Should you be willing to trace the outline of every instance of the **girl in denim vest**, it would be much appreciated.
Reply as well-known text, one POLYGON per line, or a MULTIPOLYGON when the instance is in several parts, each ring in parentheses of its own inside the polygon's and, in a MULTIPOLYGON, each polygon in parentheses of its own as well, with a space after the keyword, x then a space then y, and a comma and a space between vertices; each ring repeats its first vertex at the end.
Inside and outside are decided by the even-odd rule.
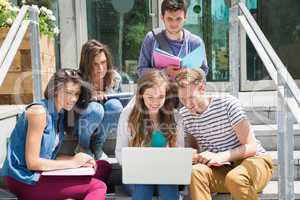
POLYGON ((78 72, 72 69, 64 69, 55 73, 50 80, 44 93, 45 99, 35 102, 28 106, 19 118, 11 135, 8 147, 7 156, 3 168, 3 173, 5 182, 10 191, 14 193, 20 198, 24 200, 42 200, 64 199, 71 198, 75 199, 96 200, 94 199, 104 200, 106 192, 106 184, 99 179, 104 177, 104 174, 110 174, 111 168, 107 162, 103 161, 96 162, 92 157, 84 153, 79 153, 72 156, 56 156, 64 138, 64 112, 72 109, 78 100, 83 82, 78 72), (94 167, 96 170, 95 176, 44 176, 39 172, 52 170, 83 167, 84 166, 94 167))

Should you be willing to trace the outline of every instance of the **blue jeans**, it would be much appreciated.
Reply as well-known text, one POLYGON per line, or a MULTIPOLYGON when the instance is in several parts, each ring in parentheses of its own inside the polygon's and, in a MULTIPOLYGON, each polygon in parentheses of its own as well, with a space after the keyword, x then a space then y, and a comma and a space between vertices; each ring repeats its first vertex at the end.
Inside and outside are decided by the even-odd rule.
POLYGON ((137 184, 131 186, 132 194, 132 200, 152 200, 152 197, 156 186, 158 189, 159 199, 162 200, 179 200, 179 193, 178 186, 176 185, 147 185, 137 184))
POLYGON ((91 150, 95 157, 95 159, 100 159, 102 154, 102 147, 108 135, 112 133, 116 133, 118 122, 119 117, 123 107, 121 103, 118 99, 111 99, 106 101, 103 105, 97 102, 90 102, 85 110, 80 113, 79 120, 76 125, 75 130, 78 136, 79 142, 79 146, 85 149, 91 150))

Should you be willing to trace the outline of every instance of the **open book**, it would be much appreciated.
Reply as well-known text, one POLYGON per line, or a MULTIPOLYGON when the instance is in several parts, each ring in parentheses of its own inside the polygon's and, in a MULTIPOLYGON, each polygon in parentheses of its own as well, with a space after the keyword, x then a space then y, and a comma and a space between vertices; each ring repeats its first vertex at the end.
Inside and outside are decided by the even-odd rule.
POLYGON ((79 168, 61 169, 57 170, 45 171, 41 173, 41 175, 46 176, 93 176, 95 173, 95 169, 91 167, 81 167, 79 168))
POLYGON ((191 52, 182 58, 173 55, 167 52, 160 49, 156 48, 153 53, 154 62, 156 67, 161 68, 167 67, 172 65, 174 66, 178 66, 178 68, 182 67, 193 68, 197 68, 202 66, 205 59, 205 51, 202 45, 198 47, 191 52))

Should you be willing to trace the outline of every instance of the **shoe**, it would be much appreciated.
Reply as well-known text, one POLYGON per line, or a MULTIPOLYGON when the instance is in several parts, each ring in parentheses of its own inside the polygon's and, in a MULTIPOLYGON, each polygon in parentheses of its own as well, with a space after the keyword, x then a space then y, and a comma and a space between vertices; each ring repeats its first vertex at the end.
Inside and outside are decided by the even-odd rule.
POLYGON ((87 154, 93 157, 94 158, 95 157, 91 150, 90 149, 86 149, 82 148, 81 149, 84 149, 84 151, 80 151, 80 146, 78 145, 80 144, 77 144, 75 149, 74 152, 76 154, 80 152, 86 153, 87 154))

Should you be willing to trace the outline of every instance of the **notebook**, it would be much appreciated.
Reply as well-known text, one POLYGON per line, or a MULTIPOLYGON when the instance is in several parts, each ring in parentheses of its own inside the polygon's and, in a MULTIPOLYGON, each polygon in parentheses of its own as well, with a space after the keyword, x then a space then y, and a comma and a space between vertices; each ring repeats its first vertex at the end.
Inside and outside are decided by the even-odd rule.
POLYGON ((165 147, 161 148, 157 147, 152 148, 150 147, 126 147, 122 149, 122 180, 124 184, 155 184, 186 185, 190 184, 192 167, 193 148, 171 148, 165 147))
POLYGON ((46 176, 93 176, 95 173, 95 169, 91 167, 81 167, 79 168, 62 169, 56 170, 45 171, 41 173, 41 175, 46 176))
POLYGON ((202 66, 206 56, 205 53, 204 49, 201 45, 199 47, 195 49, 182 58, 173 55, 167 52, 160 49, 156 48, 153 53, 154 62, 156 67, 161 68, 167 67, 172 65, 173 66, 178 66, 178 68, 184 67, 191 68, 198 68, 202 66))

